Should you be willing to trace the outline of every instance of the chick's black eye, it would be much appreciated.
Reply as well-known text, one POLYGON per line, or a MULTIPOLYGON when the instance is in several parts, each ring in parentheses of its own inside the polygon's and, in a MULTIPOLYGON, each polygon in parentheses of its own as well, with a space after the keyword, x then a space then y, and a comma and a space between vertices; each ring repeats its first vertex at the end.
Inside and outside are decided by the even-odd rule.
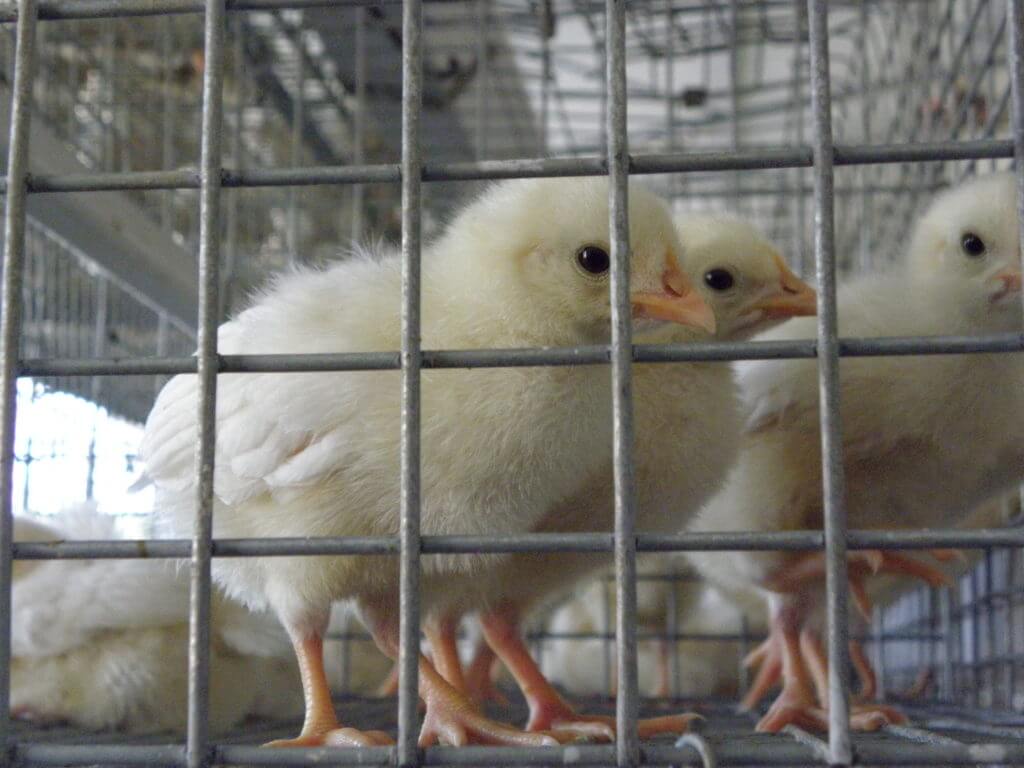
POLYGON ((713 290, 718 291, 725 291, 733 287, 735 280, 731 272, 723 268, 716 268, 707 271, 704 275, 704 281, 707 286, 713 290))
POLYGON ((986 246, 983 240, 974 233, 968 232, 962 236, 961 242, 961 246, 966 255, 973 257, 978 257, 982 255, 986 252, 986 246))
POLYGON ((580 267, 589 274, 596 275, 600 275, 607 272, 610 267, 610 258, 606 250, 592 245, 588 245, 581 248, 577 253, 577 261, 580 267))

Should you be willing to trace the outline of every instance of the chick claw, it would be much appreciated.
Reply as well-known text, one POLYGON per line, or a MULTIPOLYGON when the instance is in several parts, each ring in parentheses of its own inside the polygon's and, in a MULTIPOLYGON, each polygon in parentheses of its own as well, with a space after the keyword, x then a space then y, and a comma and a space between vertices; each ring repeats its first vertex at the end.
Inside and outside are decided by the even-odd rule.
POLYGON ((269 742, 263 746, 275 748, 312 747, 330 746, 335 747, 358 747, 389 746, 395 744, 390 736, 382 731, 361 731, 357 729, 348 727, 341 727, 304 734, 292 739, 280 739, 269 742))
POLYGON ((462 694, 447 686, 431 684, 423 693, 427 704, 426 713, 419 738, 419 747, 425 747, 440 743, 453 746, 463 746, 470 743, 492 745, 515 746, 557 746, 565 740, 554 734, 522 731, 487 718, 462 694))
MULTIPOLYGON (((865 587, 865 578, 883 573, 921 579, 933 587, 950 586, 950 580, 946 574, 925 562, 898 552, 876 549, 872 550, 859 550, 848 554, 848 572, 851 594, 859 611, 867 620, 871 620, 872 606, 865 587)), ((772 591, 783 593, 797 592, 805 583, 822 579, 825 575, 825 555, 821 552, 812 552, 798 558, 765 580, 765 587, 772 591)), ((926 550, 938 562, 948 562, 962 556, 953 550, 943 549, 926 550)))
MULTIPOLYGON (((571 733, 590 738, 614 742, 616 730, 615 717, 577 714, 564 700, 559 698, 532 702, 531 715, 527 730, 532 731, 547 731, 571 733)), ((681 734, 687 731, 694 720, 702 718, 697 714, 681 714, 642 719, 638 720, 638 735, 643 739, 665 734, 681 734)))

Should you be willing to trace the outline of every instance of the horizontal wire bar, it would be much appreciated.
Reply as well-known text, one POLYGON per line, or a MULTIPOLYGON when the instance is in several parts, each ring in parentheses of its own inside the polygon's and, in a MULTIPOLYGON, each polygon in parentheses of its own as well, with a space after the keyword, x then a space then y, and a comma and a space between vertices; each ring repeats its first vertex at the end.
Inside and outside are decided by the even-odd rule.
MULTIPOLYGON (((203 0, 45 0, 38 5, 40 20, 96 19, 103 18, 201 13, 204 9, 203 0)), ((403 0, 226 0, 226 11, 262 11, 326 7, 339 8, 349 8, 372 5, 400 4, 403 0)), ((17 10, 12 8, 4 8, 0 13, 0 23, 13 23, 17 21, 17 10)), ((452 0, 427 0, 427 2, 452 2, 452 0)))
MULTIPOLYGON (((634 155, 630 157, 630 175, 738 170, 757 170, 808 167, 812 166, 811 149, 804 147, 765 147, 733 151, 634 155)), ((607 160, 600 156, 565 158, 537 158, 424 164, 422 180, 429 182, 572 176, 598 176, 607 174, 607 160)), ((1013 157, 1012 141, 991 139, 974 141, 948 141, 905 144, 835 146, 835 165, 858 165, 1002 158, 1013 157)), ((379 164, 263 169, 223 170, 221 186, 226 188, 331 185, 399 182, 401 177, 399 164, 379 164)), ((54 175, 28 175, 28 192, 33 193, 138 190, 199 189, 199 175, 196 169, 54 175)))
MULTIPOLYGON (((605 344, 582 347, 423 351, 422 367, 426 369, 452 369, 557 366, 601 365, 610 363, 610 347, 605 344)), ((840 339, 839 352, 841 357, 854 357, 1004 353, 1024 351, 1024 335, 1011 333, 980 336, 953 336, 852 338, 840 339)), ((816 354, 816 339, 773 342, 713 342, 688 344, 634 345, 633 362, 656 363, 814 358, 816 354)), ((381 352, 309 354, 223 355, 219 357, 219 373, 279 373, 396 370, 400 367, 399 352, 381 352)), ((196 372, 195 357, 168 357, 164 358, 63 358, 22 360, 18 366, 19 376, 171 375, 196 372)))
MULTIPOLYGON (((858 765, 976 765, 980 763, 1020 764, 1024 761, 1024 744, 1017 742, 978 743, 961 745, 917 743, 900 740, 856 739, 854 745, 858 765)), ((422 766, 452 767, 490 765, 519 766, 615 766, 614 745, 570 745, 561 747, 431 747, 424 750, 422 766)), ((59 745, 21 742, 14 750, 17 765, 29 768, 36 766, 140 765, 183 766, 184 750, 178 745, 134 746, 128 745, 59 745)), ((215 748, 211 764, 223 765, 306 766, 393 766, 393 747, 268 749, 255 746, 223 745, 215 748)), ((752 748, 756 749, 757 765, 815 766, 823 763, 810 748, 794 740, 765 737, 752 745, 748 739, 724 739, 715 743, 717 765, 750 765, 752 748)), ((702 766, 701 758, 693 747, 667 744, 649 744, 641 747, 641 765, 702 766)))
MULTIPOLYGON (((423 535, 421 551, 425 554, 546 552, 551 553, 596 553, 612 551, 613 535, 609 533, 536 533, 505 536, 423 535)), ((787 532, 696 532, 665 535, 637 534, 637 550, 645 552, 712 551, 801 551, 824 548, 824 537, 821 531, 791 531, 787 532)), ((214 557, 248 557, 334 555, 393 555, 399 552, 398 536, 375 537, 245 538, 213 539, 214 557)), ((20 560, 184 558, 190 554, 190 541, 181 539, 15 542, 14 557, 20 560)), ((1024 528, 1009 529, 882 531, 849 531, 849 549, 903 549, 1024 547, 1024 528)))

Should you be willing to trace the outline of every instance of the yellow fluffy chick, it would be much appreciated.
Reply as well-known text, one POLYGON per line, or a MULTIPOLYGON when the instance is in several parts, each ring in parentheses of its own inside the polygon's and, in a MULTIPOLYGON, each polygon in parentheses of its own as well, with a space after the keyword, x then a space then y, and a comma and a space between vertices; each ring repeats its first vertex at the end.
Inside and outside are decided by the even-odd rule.
MULTIPOLYGON (((730 365, 710 362, 675 365, 638 365, 634 367, 636 508, 637 531, 676 533, 721 484, 733 460, 739 439, 738 404, 730 365)), ((790 316, 815 313, 815 292, 792 273, 772 245, 748 225, 730 216, 685 219, 679 226, 684 268, 714 311, 721 338, 739 338, 790 316)), ((612 562, 611 554, 513 555, 490 591, 489 600, 493 608, 480 616, 487 641, 515 677, 531 708, 528 729, 571 729, 591 735, 612 736, 610 719, 577 715, 545 679, 520 640, 518 617, 551 603, 612 562)), ((613 529, 613 490, 611 466, 607 462, 580 491, 555 507, 534 530, 549 532, 607 532, 613 529)), ((686 727, 686 715, 641 721, 640 732, 646 736, 686 727)))
MULTIPOLYGON (((13 716, 39 723, 65 722, 87 730, 118 729, 134 733, 166 731, 183 733, 186 723, 188 638, 188 580, 168 563, 140 560, 18 562, 13 585, 11 703, 13 716)), ((267 638, 284 635, 271 617, 254 617, 240 607, 216 601, 211 645, 210 728, 216 733, 224 732, 248 717, 291 718, 302 712, 300 679, 292 661, 267 652, 267 638)), ((82 514, 76 514, 72 526, 44 524, 32 518, 15 518, 15 539, 21 541, 47 541, 81 537, 82 514)), ((112 538, 113 519, 93 514, 88 537, 112 538)))
MULTIPOLYGON (((989 354, 845 359, 841 362, 842 426, 848 522, 851 529, 943 527, 960 521, 975 504, 1019 479, 1024 460, 1021 356, 989 354)), ((906 266, 852 280, 839 290, 839 330, 845 336, 923 336, 1021 332, 1019 248, 1012 192, 1001 179, 982 178, 940 196, 916 228, 906 266)), ((704 531, 768 531, 818 529, 823 525, 817 370, 813 360, 747 362, 740 367, 740 383, 748 414, 744 444, 724 490, 702 511, 694 528, 704 531)), ((785 668, 782 693, 758 727, 771 732, 791 723, 807 727, 825 727, 825 713, 816 706, 799 644, 822 587, 823 559, 820 553, 803 556, 782 552, 695 553, 692 559, 708 578, 735 589, 758 587, 773 592, 773 637, 760 652, 761 672, 747 703, 751 704, 785 668)), ((940 581, 941 575, 921 561, 894 552, 851 553, 851 587, 858 603, 865 605, 864 576, 878 570, 940 581)), ((854 711, 853 727, 871 730, 901 717, 889 707, 868 707, 854 711)), ((776 340, 814 337, 814 322, 796 320, 760 338, 776 340)), ((815 636, 803 637, 813 668, 823 664, 815 636)))
MULTIPOLYGON (((214 534, 223 537, 334 536, 396 536, 399 526, 400 374, 396 371, 223 376, 218 387, 214 534)), ((452 220, 443 235, 422 254, 422 342, 426 349, 537 347, 606 343, 610 340, 608 190, 607 179, 510 180, 493 186, 452 220)), ((422 383, 422 532, 427 535, 468 534, 499 536, 534 531, 548 510, 609 464, 612 443, 610 375, 604 366, 424 371, 422 383)), ((299 738, 279 745, 389 744, 387 734, 360 732, 340 726, 328 697, 322 665, 322 638, 332 600, 352 599, 381 649, 394 658, 398 645, 398 559, 365 557, 274 558, 214 560, 214 579, 235 598, 276 613, 292 637, 307 693, 307 717, 299 738)), ((245 311, 219 330, 221 353, 345 352, 396 349, 400 346, 401 261, 396 251, 379 249, 320 270, 293 271, 279 278, 245 311)), ((637 342, 662 338, 680 323, 699 335, 713 328, 713 317, 679 266, 681 247, 662 201, 635 185, 629 202, 632 304, 637 342)), ((176 536, 191 530, 195 502, 196 378, 177 376, 162 391, 148 419, 141 453, 156 491, 157 513, 176 536)), ((553 735, 525 733, 484 718, 421 656, 420 683, 427 710, 420 743, 554 744, 553 735)), ((426 619, 450 602, 473 607, 485 598, 480 589, 507 558, 501 555, 455 554, 423 558, 423 606, 426 619)))

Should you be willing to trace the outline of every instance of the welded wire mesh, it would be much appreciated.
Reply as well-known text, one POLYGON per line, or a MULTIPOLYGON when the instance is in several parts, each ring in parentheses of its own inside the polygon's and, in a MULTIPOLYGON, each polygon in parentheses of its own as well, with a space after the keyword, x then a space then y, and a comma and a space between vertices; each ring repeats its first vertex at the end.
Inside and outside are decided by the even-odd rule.
MULTIPOLYGON (((562 537, 549 548, 615 551, 618 620, 592 635, 617 673, 618 744, 550 749, 544 761, 626 765, 700 762, 695 746, 640 745, 634 728, 637 709, 634 587, 637 551, 694 547, 825 546, 829 565, 832 651, 845 646, 845 546, 956 545, 970 538, 959 532, 846 536, 836 433, 836 371, 840 354, 995 351, 1021 353, 1021 339, 836 342, 834 274, 875 268, 895 256, 912 214, 936 189, 972 170, 1002 165, 1024 146, 1024 126, 1012 124, 1011 32, 1023 33, 1017 0, 647 2, 568 0, 528 3, 375 3, 284 0, 20 0, 0 11, 12 34, 1 57, 13 96, 6 192, 0 442, 6 458, 0 490, 0 689, 6 692, 11 557, 191 557, 192 590, 189 725, 185 748, 56 733, 46 737, 1 726, 24 765, 96 762, 306 764, 325 759, 317 750, 268 751, 211 742, 207 729, 210 563, 212 556, 375 552, 399 556, 402 566, 402 642, 397 749, 368 748, 331 752, 332 762, 370 764, 523 764, 541 759, 528 749, 416 751, 416 650, 419 639, 418 559, 423 551, 528 549, 546 544, 539 535, 483 543, 419 536, 419 368, 540 364, 609 364, 619 384, 629 381, 631 362, 741 359, 770 353, 738 343, 632 350, 624 279, 626 176, 642 173, 680 209, 725 205, 760 222, 806 274, 816 264, 823 300, 818 341, 778 346, 770 356, 818 356, 824 390, 826 531, 780 538, 750 536, 651 537, 635 531, 631 497, 631 405, 622 386, 615 402, 617 507, 615 535, 562 537), (48 375, 55 386, 113 402, 127 415, 141 417, 154 390, 148 374, 199 373, 202 397, 199 466, 209 468, 213 457, 215 379, 226 371, 401 369, 403 376, 402 535, 387 540, 265 540, 210 543, 212 476, 202 473, 195 538, 179 542, 11 545, 10 522, 15 379, 48 375), (595 174, 611 176, 616 320, 612 345, 578 350, 439 352, 419 349, 419 246, 471 181, 519 176, 595 174), (219 357, 214 328, 249 287, 290 260, 323 261, 352 235, 401 233, 406 273, 402 350, 363 355, 219 357), (87 262, 71 245, 26 225, 26 199, 127 189, 173 239, 198 253, 197 356, 169 339, 162 309, 87 262), (29 121, 49 124, 77 149, 80 173, 32 174, 29 121), (370 119, 358 128, 354 110, 370 119)), ((855 740, 862 763, 1021 763, 1024 759, 1017 710, 1020 561, 1020 530, 972 539, 991 548, 956 590, 903 596, 873 629, 886 690, 904 691, 927 669, 918 727, 855 740)), ((775 738, 749 736, 750 721, 715 707, 706 738, 720 763, 849 764, 853 757, 846 725, 847 670, 836 664, 828 742, 803 732, 775 738)), ((394 705, 364 703, 365 726, 395 723, 394 705)), ((244 745, 270 735, 263 727, 237 735, 244 745)), ((6 723, 7 697, 0 692, 0 722, 6 723)))

